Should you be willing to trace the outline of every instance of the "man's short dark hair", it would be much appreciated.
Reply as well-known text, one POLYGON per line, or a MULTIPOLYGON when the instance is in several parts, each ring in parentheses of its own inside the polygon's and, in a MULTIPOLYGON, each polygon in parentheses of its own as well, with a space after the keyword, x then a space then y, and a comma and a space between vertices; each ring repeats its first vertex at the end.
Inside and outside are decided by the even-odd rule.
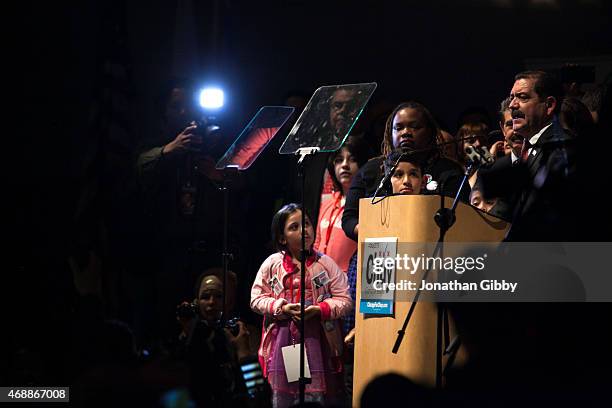
POLYGON ((509 104, 510 106, 511 99, 510 97, 506 97, 500 104, 500 108, 498 113, 499 117, 499 122, 502 123, 504 122, 504 116, 506 111, 510 111, 509 104))
POLYGON ((561 107, 563 96, 561 84, 558 78, 554 75, 545 71, 539 70, 529 70, 518 73, 515 77, 515 81, 522 79, 534 79, 534 90, 541 100, 548 97, 554 97, 556 101, 555 113, 558 113, 561 107))

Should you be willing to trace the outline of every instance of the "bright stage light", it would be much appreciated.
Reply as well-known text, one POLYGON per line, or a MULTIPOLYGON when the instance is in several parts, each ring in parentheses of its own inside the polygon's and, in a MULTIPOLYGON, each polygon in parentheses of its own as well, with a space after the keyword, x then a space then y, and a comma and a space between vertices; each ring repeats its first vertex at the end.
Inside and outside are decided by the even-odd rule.
POLYGON ((202 108, 207 109, 217 109, 222 107, 224 103, 224 95, 223 91, 219 88, 208 87, 203 89, 200 94, 199 101, 202 108))

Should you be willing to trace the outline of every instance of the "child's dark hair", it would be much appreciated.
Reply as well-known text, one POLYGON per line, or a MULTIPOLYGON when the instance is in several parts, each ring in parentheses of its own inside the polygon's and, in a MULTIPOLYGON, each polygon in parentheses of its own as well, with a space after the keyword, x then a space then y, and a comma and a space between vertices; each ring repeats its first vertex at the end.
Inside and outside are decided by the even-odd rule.
POLYGON ((405 152, 401 149, 396 149, 388 155, 385 159, 384 164, 384 170, 387 175, 391 170, 391 169, 400 158, 399 162, 407 162, 412 164, 420 169, 423 174, 427 161, 427 152, 405 152))
POLYGON ((302 205, 294 203, 290 203, 282 207, 274 216, 271 225, 271 232, 272 242, 275 249, 281 252, 287 251, 287 246, 281 243, 280 241, 284 234, 285 224, 290 215, 299 210, 304 212, 308 220, 312 220, 311 219, 308 212, 303 210, 302 205))
POLYGON ((355 159, 359 167, 363 166, 371 156, 370 147, 363 137, 350 135, 347 139, 342 148, 332 153, 329 158, 327 168, 335 190, 341 192, 343 191, 342 186, 336 177, 335 172, 335 159, 341 152, 343 148, 346 148, 355 159))
POLYGON ((472 194, 472 193, 477 192, 483 193, 483 188, 482 179, 478 177, 477 178, 474 184, 471 188, 470 193, 470 198, 472 194))

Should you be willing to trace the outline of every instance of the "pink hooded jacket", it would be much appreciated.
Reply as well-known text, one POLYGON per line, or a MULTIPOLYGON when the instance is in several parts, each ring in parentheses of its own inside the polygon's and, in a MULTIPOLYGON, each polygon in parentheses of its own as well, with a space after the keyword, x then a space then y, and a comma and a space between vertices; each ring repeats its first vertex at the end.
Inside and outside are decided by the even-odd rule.
MULTIPOLYGON (((312 285, 312 304, 320 306, 321 310, 321 319, 325 334, 334 358, 342 355, 343 337, 338 320, 352 311, 352 300, 350 296, 346 275, 328 255, 317 254, 314 258, 307 259, 306 279, 312 279, 325 269, 329 277, 329 283, 318 288, 312 285)), ((251 290, 251 299, 250 306, 255 312, 264 315, 264 330, 259 351, 259 359, 266 376, 267 369, 265 365, 275 341, 272 331, 278 320, 289 319, 281 311, 282 305, 289 303, 283 296, 288 288, 283 287, 283 291, 276 296, 271 286, 274 275, 282 285, 288 272, 283 265, 284 254, 279 252, 268 257, 260 267, 251 290)), ((295 273, 299 273, 298 266, 295 273)))

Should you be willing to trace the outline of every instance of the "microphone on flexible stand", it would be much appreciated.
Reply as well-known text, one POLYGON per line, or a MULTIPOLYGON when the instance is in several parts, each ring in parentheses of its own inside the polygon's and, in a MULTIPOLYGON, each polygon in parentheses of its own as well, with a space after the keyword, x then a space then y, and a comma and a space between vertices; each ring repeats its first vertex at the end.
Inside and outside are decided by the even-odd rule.
POLYGON ((471 163, 476 166, 484 165, 488 164, 492 164, 495 160, 486 147, 482 146, 476 147, 472 145, 468 145, 465 149, 466 156, 469 163, 471 163))
MULTIPOLYGON (((430 152, 444 145, 457 143, 457 141, 461 141, 469 139, 471 137, 467 137, 448 142, 438 143, 430 147, 422 149, 412 150, 405 148, 401 148, 402 153, 395 162, 390 171, 385 174, 378 185, 372 198, 371 203, 374 204, 377 197, 384 185, 388 182, 398 166, 401 160, 408 154, 417 154, 430 152)), ((480 147, 476 148, 470 145, 466 149, 466 153, 468 156, 468 160, 475 163, 475 165, 490 164, 494 162, 494 159, 486 147, 480 147)))

